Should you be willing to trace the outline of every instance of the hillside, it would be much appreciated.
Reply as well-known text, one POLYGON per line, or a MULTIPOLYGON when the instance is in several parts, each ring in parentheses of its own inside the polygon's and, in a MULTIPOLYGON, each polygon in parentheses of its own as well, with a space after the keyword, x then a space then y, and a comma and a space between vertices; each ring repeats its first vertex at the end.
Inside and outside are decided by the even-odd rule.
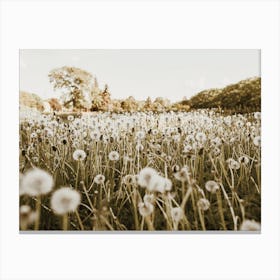
POLYGON ((25 91, 20 91, 19 102, 20 107, 31 108, 35 109, 39 111, 43 111, 44 109, 43 100, 37 95, 33 93, 23 92, 25 91))
MULTIPOLYGON (((172 103, 167 99, 158 97, 153 102, 150 97, 144 101, 140 101, 131 96, 123 100, 111 99, 109 91, 98 90, 98 93, 94 95, 92 109, 89 111, 107 111, 120 113, 123 112, 150 111, 156 112, 175 111, 188 111, 193 109, 214 108, 218 108, 231 113, 244 113, 257 111, 261 111, 261 78, 257 77, 247 79, 220 89, 212 89, 204 90, 195 95, 188 100, 186 99, 180 102, 172 103)), ((58 99, 54 98, 43 101, 38 95, 21 91, 20 94, 20 107, 32 108, 42 112, 57 111, 63 111, 67 109, 60 103, 58 99)))
POLYGON ((237 112, 261 111, 261 77, 256 77, 254 78, 250 78, 231 85, 225 87, 221 89, 211 89, 200 92, 191 98, 187 102, 192 109, 209 108, 220 108, 226 110, 233 110, 237 112))

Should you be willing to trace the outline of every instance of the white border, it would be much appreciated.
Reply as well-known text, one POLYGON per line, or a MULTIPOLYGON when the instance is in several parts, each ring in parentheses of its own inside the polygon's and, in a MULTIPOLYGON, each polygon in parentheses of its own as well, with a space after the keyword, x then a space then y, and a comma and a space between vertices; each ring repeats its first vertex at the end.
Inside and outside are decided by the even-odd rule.
POLYGON ((1 1, 1 171, 1 268, 1 279, 176 279, 279 279, 279 156, 279 64, 279 1, 174 1, 130 2, 48 1, 21 1, 1 1), (258 235, 132 235, 81 235, 18 235, 18 202, 15 198, 17 193, 18 148, 18 52, 20 48, 205 48, 257 48, 262 50, 263 155, 262 162, 262 233, 258 235))

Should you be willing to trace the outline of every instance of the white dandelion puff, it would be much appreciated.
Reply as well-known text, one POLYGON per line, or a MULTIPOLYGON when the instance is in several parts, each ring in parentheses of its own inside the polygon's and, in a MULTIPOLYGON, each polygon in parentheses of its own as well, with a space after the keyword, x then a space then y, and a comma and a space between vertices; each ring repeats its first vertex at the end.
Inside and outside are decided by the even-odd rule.
POLYGON ((213 155, 215 156, 219 156, 221 154, 221 150, 217 147, 216 146, 213 150, 213 155))
POLYGON ((210 180, 206 182, 205 187, 207 191, 213 194, 213 193, 217 193, 215 192, 220 188, 217 182, 213 181, 214 180, 210 180))
POLYGON ((99 131, 94 131, 90 133, 90 138, 95 141, 99 141, 101 136, 101 135, 99 131))
POLYGON ((184 166, 186 167, 181 168, 181 170, 175 173, 174 176, 176 179, 182 182, 185 182, 189 180, 189 177, 190 175, 188 167, 184 166))
POLYGON ((182 152, 185 153, 190 153, 192 150, 193 149, 191 145, 185 145, 182 152))
POLYGON ((136 134, 136 139, 139 139, 140 140, 145 138, 145 132, 143 131, 138 131, 136 134))
POLYGON ((22 230, 26 230, 28 227, 29 226, 33 224, 37 218, 38 215, 37 214, 34 210, 33 212, 31 208, 29 205, 23 205, 21 206, 20 207, 19 213, 20 215, 20 227, 22 230))
POLYGON ((101 174, 99 174, 94 177, 94 182, 99 185, 104 183, 105 181, 105 176, 101 174))
POLYGON ((202 143, 206 141, 206 137, 205 133, 201 132, 198 132, 196 135, 196 140, 202 143))
POLYGON ((52 189, 54 185, 54 181, 52 176, 47 172, 41 169, 37 168, 28 171, 24 174, 22 179, 21 181, 21 185, 22 191, 31 196, 36 196, 45 194, 49 193, 52 189))
POLYGON ((67 117, 68 121, 72 122, 74 120, 74 116, 70 115, 67 117))
POLYGON ((34 132, 30 134, 30 138, 33 139, 37 138, 37 133, 34 132))
POLYGON ((173 165, 172 168, 173 173, 175 173, 179 171, 180 170, 180 166, 178 165, 173 165))
POLYGON ((156 175, 152 177, 148 185, 147 184, 147 189, 150 191, 156 191, 162 193, 165 191, 165 187, 166 181, 165 183, 165 178, 163 178, 163 177, 159 175, 156 175))
POLYGON ((183 219, 184 214, 182 208, 180 207, 175 207, 171 209, 171 216, 173 221, 177 223, 182 219, 183 219))
POLYGON ((257 120, 260 120, 261 118, 261 112, 255 112, 254 114, 254 118, 257 120))
POLYGON ((173 158, 169 155, 165 157, 166 161, 170 162, 172 159, 173 158))
POLYGON ((249 158, 246 156, 242 156, 238 158, 239 163, 247 165, 249 162, 249 158))
POLYGON ((86 158, 86 154, 85 151, 81 150, 82 149, 78 149, 74 151, 73 154, 73 159, 77 161, 82 161, 86 158))
POLYGON ((158 176, 158 174, 156 170, 152 168, 148 167, 144 167, 140 172, 138 178, 138 183, 140 186, 145 188, 149 186, 151 181, 153 177, 158 176))
POLYGON ((137 180, 135 175, 127 174, 129 175, 124 176, 122 180, 123 184, 128 185, 137 184, 137 180))
POLYGON ((210 206, 210 203, 208 199, 204 198, 200 198, 197 203, 198 208, 204 211, 208 210, 210 206))
POLYGON ((261 145, 261 137, 259 136, 255 136, 253 140, 254 145, 258 147, 262 146, 261 145))
POLYGON ((256 220, 244 220, 240 226, 240 230, 243 231, 260 231, 261 229, 261 225, 260 223, 255 221, 256 220))
POLYGON ((74 212, 77 208, 79 205, 81 201, 81 196, 79 192, 68 187, 62 187, 54 192, 51 198, 51 207, 55 213, 59 215, 63 215, 70 212, 74 212))
POLYGON ((20 214, 23 215, 29 214, 31 211, 31 207, 28 205, 24 205, 20 206, 20 214))
POLYGON ((139 212, 141 215, 141 216, 145 217, 151 215, 153 213, 154 209, 154 208, 153 204, 149 203, 140 202, 138 205, 139 212))
POLYGON ((217 146, 221 146, 222 142, 220 138, 218 137, 215 138, 211 140, 212 145, 217 146))
POLYGON ((225 162, 227 162, 230 169, 237 170, 240 168, 240 163, 235 160, 231 158, 230 158, 225 162))
POLYGON ((172 187, 172 181, 168 178, 164 178, 164 190, 168 192, 171 191, 172 187))
POLYGON ((155 200, 155 198, 154 194, 146 194, 143 198, 144 203, 147 204, 148 203, 153 204, 155 200))
POLYGON ((119 153, 116 151, 111 151, 108 156, 109 158, 109 160, 114 161, 118 161, 119 159, 119 153))

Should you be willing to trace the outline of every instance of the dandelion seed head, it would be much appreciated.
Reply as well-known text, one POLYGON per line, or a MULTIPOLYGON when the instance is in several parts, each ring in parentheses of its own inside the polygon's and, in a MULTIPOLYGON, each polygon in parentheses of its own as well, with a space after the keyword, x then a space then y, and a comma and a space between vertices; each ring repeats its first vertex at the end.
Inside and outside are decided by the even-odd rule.
POLYGON ((203 143, 204 142, 205 142, 207 138, 206 137, 205 133, 201 132, 198 132, 196 135, 196 140, 203 143))
POLYGON ((169 192, 171 191, 172 187, 172 181, 168 178, 164 178, 164 191, 169 192))
POLYGON ((153 213, 154 209, 154 208, 153 204, 149 203, 140 202, 138 205, 139 212, 141 216, 145 217, 151 215, 153 213))
POLYGON ((51 207, 54 212, 59 215, 63 215, 70 212, 74 212, 77 208, 79 205, 81 201, 81 196, 79 192, 68 187, 62 187, 54 192, 51 198, 51 207))
POLYGON ((208 199, 204 198, 200 198, 197 203, 198 208, 204 211, 208 210, 210 206, 210 203, 208 199))
POLYGON ((154 178, 152 177, 158 176, 158 174, 156 170, 152 168, 148 167, 145 167, 140 171, 138 179, 138 183, 140 186, 145 188, 149 186, 151 181, 154 178))
POLYGON ((143 198, 144 203, 147 204, 148 203, 153 204, 155 200, 155 198, 154 194, 146 194, 143 198))
POLYGON ((105 181, 105 176, 101 174, 99 174, 94 177, 94 182, 99 185, 104 183, 105 181))
POLYGON ((259 136, 255 136, 253 140, 254 145, 258 147, 262 146, 261 145, 261 137, 259 136))
POLYGON ((169 162, 172 160, 172 157, 168 155, 168 156, 165 157, 166 161, 169 162))
POLYGON ((175 207, 171 209, 171 216, 173 221, 177 223, 181 221, 179 220, 182 220, 184 215, 183 211, 181 207, 175 207))
POLYGON ((261 112, 255 112, 254 114, 254 118, 257 120, 260 120, 261 118, 261 112))
POLYGON ((216 157, 220 155, 221 154, 221 150, 217 147, 216 146, 213 150, 214 157, 215 155, 216 157))
POLYGON ((243 231, 260 231, 261 229, 261 225, 260 223, 255 221, 256 220, 244 220, 240 226, 240 230, 243 231))
POLYGON ((230 169, 237 170, 240 168, 240 163, 235 160, 231 158, 230 158, 225 162, 227 162, 230 169))
POLYGON ((37 138, 37 133, 34 132, 30 134, 30 138, 33 139, 37 138))
POLYGON ((76 161, 82 161, 86 158, 86 154, 85 151, 81 150, 82 149, 78 149, 74 151, 73 154, 73 159, 76 161))
POLYGON ((173 173, 175 173, 179 171, 180 170, 180 166, 178 165, 173 165, 172 168, 173 173))
POLYGON ((28 205, 24 205, 20 206, 20 214, 22 215, 26 215, 31 212, 31 207, 28 205))
POLYGON ((191 145, 185 145, 182 152, 185 153, 190 153, 192 150, 193 149, 191 145))
POLYGON ((174 176, 176 179, 182 182, 185 182, 189 180, 189 177, 190 175, 188 167, 184 166, 186 167, 181 168, 181 170, 175 173, 174 176))
POLYGON ((47 172, 43 170, 38 168, 34 168, 34 169, 29 170, 24 174, 22 179, 21 182, 21 187, 23 192, 31 196, 36 196, 45 194, 49 193, 52 189, 54 185, 54 181, 52 176, 47 172))
POLYGON ((147 184, 147 189, 152 192, 153 191, 159 192, 162 193, 165 191, 165 184, 166 184, 165 180, 166 179, 161 176, 157 174, 158 175, 153 176, 150 181, 148 185, 147 184))
POLYGON ((145 138, 145 132, 140 130, 140 132, 139 130, 136 134, 136 139, 139 139, 140 140, 145 138))
POLYGON ((249 162, 249 158, 246 156, 242 156, 238 158, 239 163, 247 165, 249 162))
POLYGON ((90 134, 90 138, 95 141, 99 141, 101 136, 100 132, 96 130, 97 131, 92 131, 90 134))
POLYGON ((210 180, 206 182, 205 187, 207 191, 213 194, 217 192, 216 191, 220 188, 217 182, 212 180, 210 180))
POLYGON ((122 184, 128 185, 137 184, 137 181, 135 175, 129 174, 125 176, 124 175, 122 182, 124 183, 122 184))
POLYGON ((118 161, 119 159, 119 153, 116 151, 111 151, 109 154, 109 160, 114 161, 118 161))
POLYGON ((220 138, 218 137, 215 138, 211 140, 212 145, 216 146, 220 146, 222 143, 220 138))
POLYGON ((29 226, 33 224, 37 218, 38 214, 34 211, 32 211, 30 206, 28 205, 22 205, 19 212, 20 214, 20 228, 23 229, 27 229, 28 227, 29 226))

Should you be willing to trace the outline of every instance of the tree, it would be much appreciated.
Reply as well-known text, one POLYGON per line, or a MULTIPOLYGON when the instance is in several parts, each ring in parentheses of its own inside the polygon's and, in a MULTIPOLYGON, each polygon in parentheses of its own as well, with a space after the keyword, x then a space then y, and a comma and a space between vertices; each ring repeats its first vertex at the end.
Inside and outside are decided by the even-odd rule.
POLYGON ((145 100, 144 109, 145 110, 149 111, 152 110, 152 104, 153 106, 151 98, 149 97, 145 100))
POLYGON ((44 109, 43 100, 37 95, 33 93, 30 93, 21 91, 20 93, 19 102, 20 106, 25 107, 32 108, 42 112, 44 109))
POLYGON ((58 100, 58 99, 55 98, 51 98, 46 101, 50 104, 51 109, 55 111, 61 111, 62 109, 62 107, 58 100))
POLYGON ((122 101, 121 104, 123 110, 129 112, 134 112, 138 110, 138 106, 137 102, 133 96, 129 96, 129 97, 122 101))
POLYGON ((91 105, 91 101, 90 94, 93 84, 93 78, 91 74, 84 70, 78 68, 65 66, 63 67, 54 69, 48 74, 50 82, 53 86, 55 91, 60 91, 62 94, 61 99, 62 103, 66 108, 77 109, 79 110, 84 109, 88 109, 91 105))
POLYGON ((92 89, 90 94, 91 96, 91 111, 97 111, 101 110, 104 111, 108 111, 110 106, 111 100, 111 99, 108 85, 106 83, 103 91, 99 88, 97 78, 95 77, 94 81, 94 85, 92 89))

